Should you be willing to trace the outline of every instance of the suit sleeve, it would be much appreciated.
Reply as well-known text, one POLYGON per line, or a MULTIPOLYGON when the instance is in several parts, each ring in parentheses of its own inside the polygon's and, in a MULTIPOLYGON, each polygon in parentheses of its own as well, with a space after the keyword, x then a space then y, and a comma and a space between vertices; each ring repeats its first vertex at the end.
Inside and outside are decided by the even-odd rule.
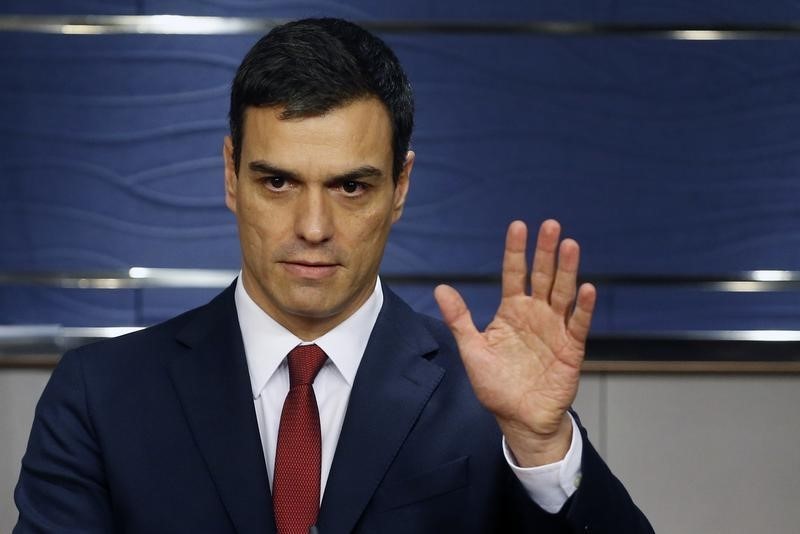
POLYGON ((581 460, 581 484, 557 514, 549 514, 529 498, 526 491, 513 474, 511 479, 512 490, 509 498, 512 511, 509 515, 515 524, 508 531, 544 534, 618 534, 622 532, 629 534, 654 534, 653 527, 635 504, 622 484, 613 474, 589 441, 588 436, 577 415, 572 412, 580 429, 583 440, 583 450, 581 460))
POLYGON ((112 513, 101 453, 92 425, 80 352, 67 352, 55 369, 37 406, 27 450, 23 458, 20 478, 15 491, 15 499, 19 512, 19 518, 13 534, 44 533, 98 533, 113 532, 112 513))
POLYGON ((653 529, 649 522, 632 500, 624 486, 613 474, 589 441, 585 428, 580 427, 584 443, 581 469, 582 473, 580 486, 568 501, 563 510, 571 527, 571 532, 592 533, 613 533, 624 532, 634 534, 653 534, 653 529))

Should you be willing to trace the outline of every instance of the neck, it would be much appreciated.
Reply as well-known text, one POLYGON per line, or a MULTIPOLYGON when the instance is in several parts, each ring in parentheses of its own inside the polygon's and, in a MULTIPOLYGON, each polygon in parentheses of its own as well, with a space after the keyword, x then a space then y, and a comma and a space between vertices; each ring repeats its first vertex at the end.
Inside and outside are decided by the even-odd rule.
POLYGON ((366 286, 364 291, 342 307, 327 314, 314 315, 313 310, 309 313, 294 313, 290 310, 281 309, 272 302, 255 282, 248 275, 243 269, 242 276, 242 283, 247 294, 263 312, 304 342, 314 341, 332 330, 351 316, 366 302, 373 293, 376 284, 366 286))

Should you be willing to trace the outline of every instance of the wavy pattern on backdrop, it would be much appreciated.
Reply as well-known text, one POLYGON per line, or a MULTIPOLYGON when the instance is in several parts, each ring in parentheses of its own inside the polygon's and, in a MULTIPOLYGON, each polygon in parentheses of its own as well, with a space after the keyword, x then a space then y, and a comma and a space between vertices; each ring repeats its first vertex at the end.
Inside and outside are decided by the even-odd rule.
MULTIPOLYGON (((800 119, 799 40, 696 43, 627 38, 545 38, 533 36, 386 35, 408 69, 418 98, 418 125, 412 144, 418 155, 408 207, 387 248, 383 271, 388 274, 492 274, 498 271, 504 228, 512 217, 535 221, 554 216, 583 244, 586 271, 598 273, 712 273, 754 269, 800 269, 800 119)), ((238 261, 235 222, 223 205, 221 141, 227 131, 227 92, 236 65, 257 36, 65 36, 0 33, 0 269, 101 270, 133 266, 236 268, 238 261)), ((598 330, 684 328, 792 328, 800 326, 797 294, 723 295, 601 287, 598 330)), ((92 292, 18 289, 0 291, 0 323, 53 322, 96 325, 158 320, 208 297, 209 291, 143 292, 92 292)), ((376 8, 374 2, 314 3, 204 0, 191 3, 193 13, 284 17, 315 11, 359 18, 434 18, 446 15, 441 3, 415 2, 376 8)), ((487 6, 486 18, 503 17, 502 6, 521 17, 555 18, 562 12, 589 19, 671 19, 661 4, 640 1, 621 7, 616 2, 512 3, 487 6)), ((52 2, 52 13, 59 9, 189 13, 189 2, 63 2, 52 2)), ((496 287, 464 286, 479 323, 488 319, 498 298, 496 287)), ((436 312, 429 286, 404 285, 398 288, 419 309, 436 312)), ((711 21, 721 2, 669 12, 711 21)), ((760 14, 793 16, 794 2, 779 2, 760 14)), ((729 21, 754 15, 743 2, 728 9, 729 21)), ((459 13, 474 20, 477 7, 461 6, 459 13)))

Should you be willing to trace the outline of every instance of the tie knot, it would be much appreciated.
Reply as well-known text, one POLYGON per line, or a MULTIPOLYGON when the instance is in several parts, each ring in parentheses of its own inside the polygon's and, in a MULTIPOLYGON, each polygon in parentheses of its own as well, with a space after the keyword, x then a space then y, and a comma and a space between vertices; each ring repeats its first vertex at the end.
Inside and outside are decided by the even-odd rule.
POLYGON ((290 378, 290 387, 303 384, 312 384, 316 376, 326 361, 327 356, 323 350, 315 344, 309 345, 300 345, 291 350, 288 356, 288 362, 290 378))

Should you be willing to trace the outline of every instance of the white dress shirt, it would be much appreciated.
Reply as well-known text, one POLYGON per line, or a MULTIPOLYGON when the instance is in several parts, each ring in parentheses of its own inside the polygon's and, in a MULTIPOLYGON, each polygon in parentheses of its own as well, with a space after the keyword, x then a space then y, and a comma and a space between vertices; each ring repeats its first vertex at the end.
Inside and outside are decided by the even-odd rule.
MULTIPOLYGON (((290 384, 286 355, 296 346, 305 343, 269 316, 254 302, 245 289, 240 274, 235 291, 235 302, 245 350, 259 430, 270 483, 274 480, 274 463, 281 412, 290 384)), ((320 495, 322 499, 345 415, 353 383, 373 328, 383 303, 381 284, 378 278, 374 292, 355 313, 330 331, 311 343, 318 345, 329 357, 314 381, 313 387, 319 410, 321 430, 321 470, 320 495)), ((557 512, 577 487, 580 477, 580 464, 582 441, 576 425, 573 419, 573 437, 571 447, 562 461, 533 468, 516 467, 513 456, 506 445, 502 444, 506 459, 534 501, 550 513, 557 512)))

